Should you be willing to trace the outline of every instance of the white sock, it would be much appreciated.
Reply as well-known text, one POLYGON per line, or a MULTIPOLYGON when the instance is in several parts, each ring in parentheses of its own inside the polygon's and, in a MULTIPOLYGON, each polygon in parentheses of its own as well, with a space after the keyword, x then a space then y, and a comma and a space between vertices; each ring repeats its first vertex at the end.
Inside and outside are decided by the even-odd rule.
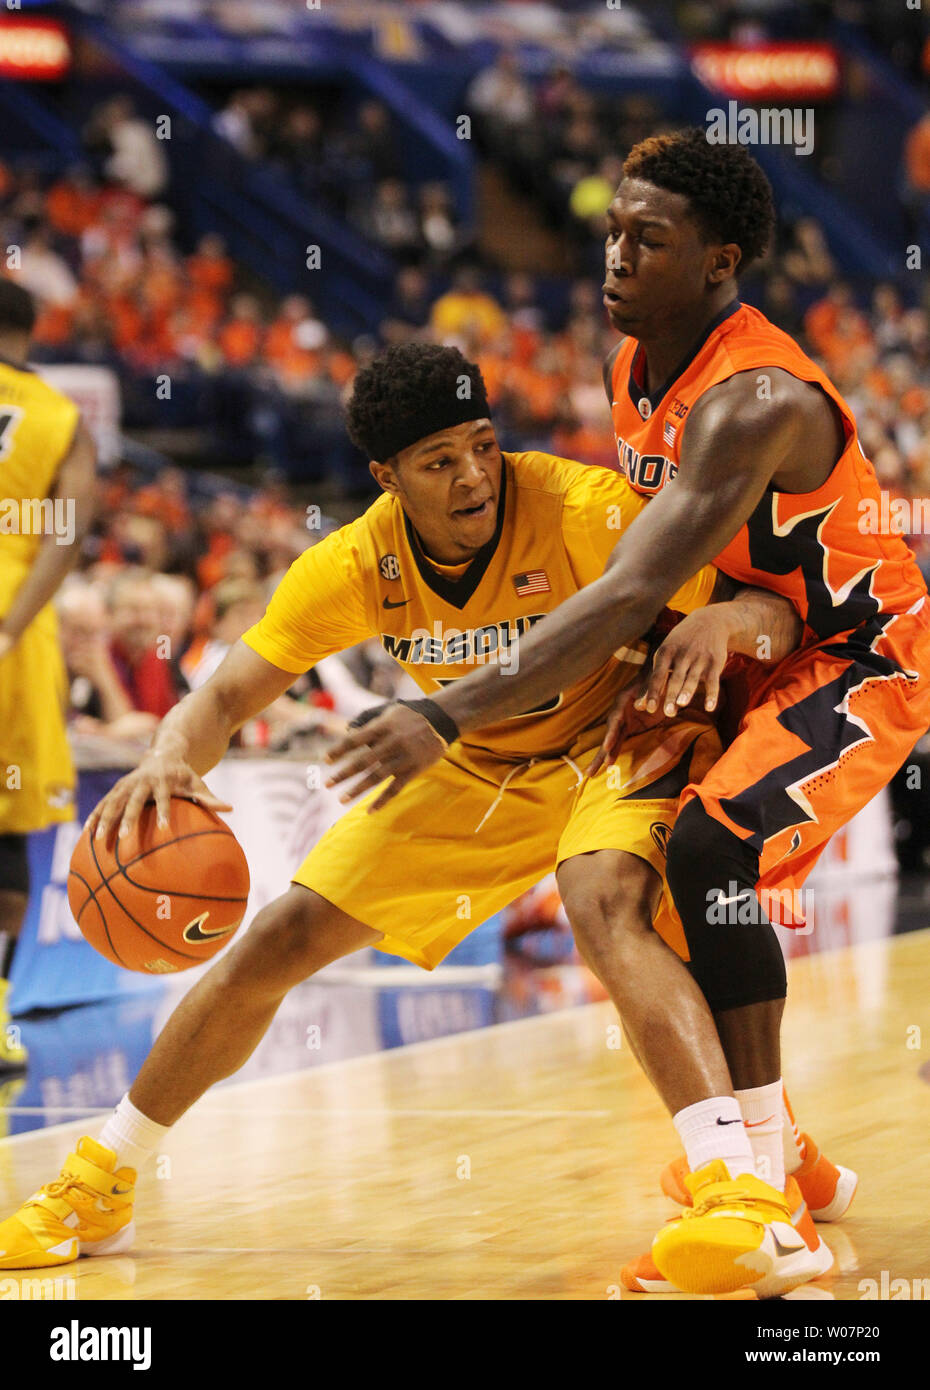
POLYGON ((780 1080, 760 1087, 735 1091, 755 1162, 755 1172, 758 1177, 781 1192, 785 1187, 785 1162, 783 1146, 783 1086, 780 1080))
POLYGON ((792 1112, 786 1096, 783 1091, 783 1154, 786 1174, 793 1174, 801 1167, 806 1154, 806 1150, 801 1137, 801 1132, 792 1112))
POLYGON ((132 1104, 127 1093, 122 1099, 105 1125, 98 1142, 115 1152, 117 1156, 117 1168, 128 1167, 140 1172, 146 1162, 160 1146, 170 1127, 161 1125, 149 1119, 132 1104))
POLYGON ((743 1173, 755 1174, 755 1166, 752 1148, 743 1124, 739 1102, 732 1097, 725 1096, 706 1099, 685 1108, 673 1115, 673 1121, 684 1146, 690 1170, 694 1173, 714 1159, 723 1159, 732 1179, 743 1173))

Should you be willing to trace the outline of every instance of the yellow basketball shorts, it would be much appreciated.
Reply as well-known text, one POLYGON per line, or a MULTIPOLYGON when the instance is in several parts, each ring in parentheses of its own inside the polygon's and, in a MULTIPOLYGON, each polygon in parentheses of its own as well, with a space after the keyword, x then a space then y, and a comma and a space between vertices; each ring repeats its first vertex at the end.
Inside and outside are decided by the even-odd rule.
MULTIPOLYGON (((293 878, 384 936, 376 948, 428 969, 434 968, 468 933, 574 855, 619 849, 648 861, 664 882, 665 850, 677 810, 679 789, 703 776, 722 751, 715 727, 698 712, 631 732, 615 764, 590 780, 585 774, 602 740, 605 724, 588 728, 566 754, 513 762, 458 744, 377 812, 366 811, 379 789, 370 792, 320 839, 293 878)), ((663 906, 655 924, 665 940, 683 956, 687 955, 681 926, 663 893, 663 906)))
POLYGON ((66 732, 67 679, 59 646, 56 616, 49 604, 35 618, 9 653, 0 660, 0 834, 23 834, 42 829, 55 822, 73 819, 75 774, 66 732))

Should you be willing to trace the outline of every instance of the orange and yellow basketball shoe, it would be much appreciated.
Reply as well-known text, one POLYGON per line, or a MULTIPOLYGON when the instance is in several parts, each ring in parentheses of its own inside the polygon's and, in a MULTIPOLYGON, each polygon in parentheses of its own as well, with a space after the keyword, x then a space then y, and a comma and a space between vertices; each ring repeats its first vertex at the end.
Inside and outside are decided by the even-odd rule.
MULTIPOLYGON (((800 1168, 790 1175, 796 1179, 813 1221, 832 1222, 842 1219, 851 1204, 857 1189, 858 1177, 854 1171, 843 1166, 833 1164, 819 1149, 809 1135, 802 1133, 798 1138, 804 1157, 800 1168)), ((690 1172, 686 1157, 682 1156, 671 1161, 662 1172, 660 1180, 662 1191, 673 1201, 682 1206, 690 1206, 692 1198, 684 1180, 690 1172)))
POLYGON ((731 1180, 724 1161, 715 1159, 697 1172, 687 1175, 685 1180, 693 1205, 668 1223, 655 1237, 651 1254, 659 1274, 682 1292, 703 1295, 728 1293, 751 1288, 759 1298, 776 1297, 827 1272, 833 1264, 833 1255, 808 1222, 803 1232, 792 1220, 793 1205, 801 1196, 796 1183, 790 1178, 783 1194, 754 1175, 742 1174, 731 1180))
MULTIPOLYGON (((828 1273, 833 1263, 832 1253, 816 1232, 809 1209, 798 1183, 793 1175, 786 1180, 785 1199, 791 1213, 790 1222, 803 1238, 809 1249, 817 1254, 821 1265, 820 1274, 828 1273)), ((621 1271, 620 1280, 623 1287, 631 1292, 659 1294, 678 1291, 675 1286, 661 1274, 650 1252, 639 1256, 625 1265, 621 1271)), ((749 1290, 740 1290, 748 1296, 760 1296, 749 1290)), ((691 1192, 685 1189, 689 1205, 691 1202, 691 1192)))
POLYGON ((135 1233, 132 1215, 136 1171, 130 1168, 116 1169, 116 1154, 89 1137, 83 1137, 66 1161, 58 1180, 41 1187, 13 1216, 0 1223, 0 1270, 48 1267, 69 1263, 83 1255, 122 1254, 131 1248, 135 1233))

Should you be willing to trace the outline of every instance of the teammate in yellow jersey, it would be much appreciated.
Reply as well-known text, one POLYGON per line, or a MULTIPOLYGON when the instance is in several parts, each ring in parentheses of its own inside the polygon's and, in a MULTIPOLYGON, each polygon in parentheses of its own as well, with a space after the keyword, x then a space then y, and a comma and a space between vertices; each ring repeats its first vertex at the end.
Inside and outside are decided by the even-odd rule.
POLYGON ((27 907, 29 880, 26 846, 28 833, 73 817, 74 773, 65 732, 67 686, 51 598, 76 559, 93 511, 96 451, 74 403, 46 383, 25 364, 36 310, 27 290, 0 277, 0 1077, 24 1069, 28 1058, 9 1024, 6 1001, 14 949, 27 907))
MULTIPOLYGON (((679 789, 720 752, 716 731, 703 713, 669 728, 644 728, 625 745, 612 778, 585 779, 619 689, 640 673, 646 645, 639 643, 538 709, 478 731, 376 816, 361 803, 321 839, 282 896, 260 912, 250 927, 181 1002, 99 1139, 82 1138, 58 1181, 41 1190, 0 1227, 0 1270, 60 1264, 84 1254, 124 1251, 133 1240, 132 1208, 134 1176, 170 1127, 211 1084, 237 1070, 253 1052, 288 990, 340 956, 371 946, 432 969, 466 933, 564 861, 605 849, 616 857, 618 888, 613 908, 625 920, 635 914, 645 934, 661 892, 662 852, 679 789)), ((368 437, 365 421, 375 420, 372 471, 384 493, 363 516, 305 552, 280 584, 263 619, 237 643, 215 675, 167 716, 139 768, 118 783, 90 818, 96 834, 107 838, 130 827, 152 795, 164 816, 172 793, 193 795, 218 808, 200 777, 221 759, 235 730, 279 696, 313 663, 374 633, 428 694, 484 660, 518 661, 517 634, 600 574, 618 535, 647 504, 618 474, 537 453, 500 454, 480 374, 456 350, 417 344, 388 351, 358 378, 349 420, 368 437)), ((706 567, 674 597, 680 612, 710 600, 716 571, 706 567)), ((775 633, 780 600, 759 596, 769 616, 743 619, 752 632, 733 635, 751 643, 761 620, 775 633)), ((585 915, 581 892, 568 896, 568 912, 585 915)), ((672 942, 678 924, 661 924, 672 942)))

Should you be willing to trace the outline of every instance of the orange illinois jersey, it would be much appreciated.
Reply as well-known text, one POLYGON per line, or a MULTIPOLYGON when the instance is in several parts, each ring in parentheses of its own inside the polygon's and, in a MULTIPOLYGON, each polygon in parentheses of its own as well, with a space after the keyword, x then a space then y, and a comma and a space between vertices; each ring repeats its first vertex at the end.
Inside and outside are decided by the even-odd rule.
MULTIPOLYGON (((483 664, 518 662, 520 635, 582 587, 599 578, 618 539, 647 504, 618 473, 536 452, 503 454, 496 531, 489 542, 466 566, 440 567, 428 560, 398 499, 385 493, 359 518, 314 545, 294 562, 274 593, 264 616, 242 639, 262 657, 285 671, 302 672, 324 657, 375 636, 427 695, 483 664)), ((647 647, 642 641, 633 648, 622 648, 596 671, 533 710, 473 732, 461 742, 515 760, 567 751, 580 733, 606 715, 618 691, 640 671, 647 647)), ((671 608, 685 613, 710 601, 717 570, 707 565, 670 600, 671 608)))
POLYGON ((700 342, 670 380, 648 396, 642 387, 640 344, 632 337, 622 341, 611 371, 612 415, 621 471, 638 492, 651 497, 676 479, 689 413, 704 392, 739 372, 756 371, 758 391, 768 390, 765 368, 778 368, 820 387, 841 411, 846 435, 845 449, 825 483, 814 492, 799 494, 769 490, 714 563, 735 579, 779 592, 792 602, 809 629, 822 639, 856 628, 879 614, 901 614, 922 601, 927 589, 912 552, 899 535, 880 534, 874 522, 881 514, 881 492, 872 465, 863 454, 852 410, 821 369, 785 334, 760 312, 736 300, 713 319, 700 342))

